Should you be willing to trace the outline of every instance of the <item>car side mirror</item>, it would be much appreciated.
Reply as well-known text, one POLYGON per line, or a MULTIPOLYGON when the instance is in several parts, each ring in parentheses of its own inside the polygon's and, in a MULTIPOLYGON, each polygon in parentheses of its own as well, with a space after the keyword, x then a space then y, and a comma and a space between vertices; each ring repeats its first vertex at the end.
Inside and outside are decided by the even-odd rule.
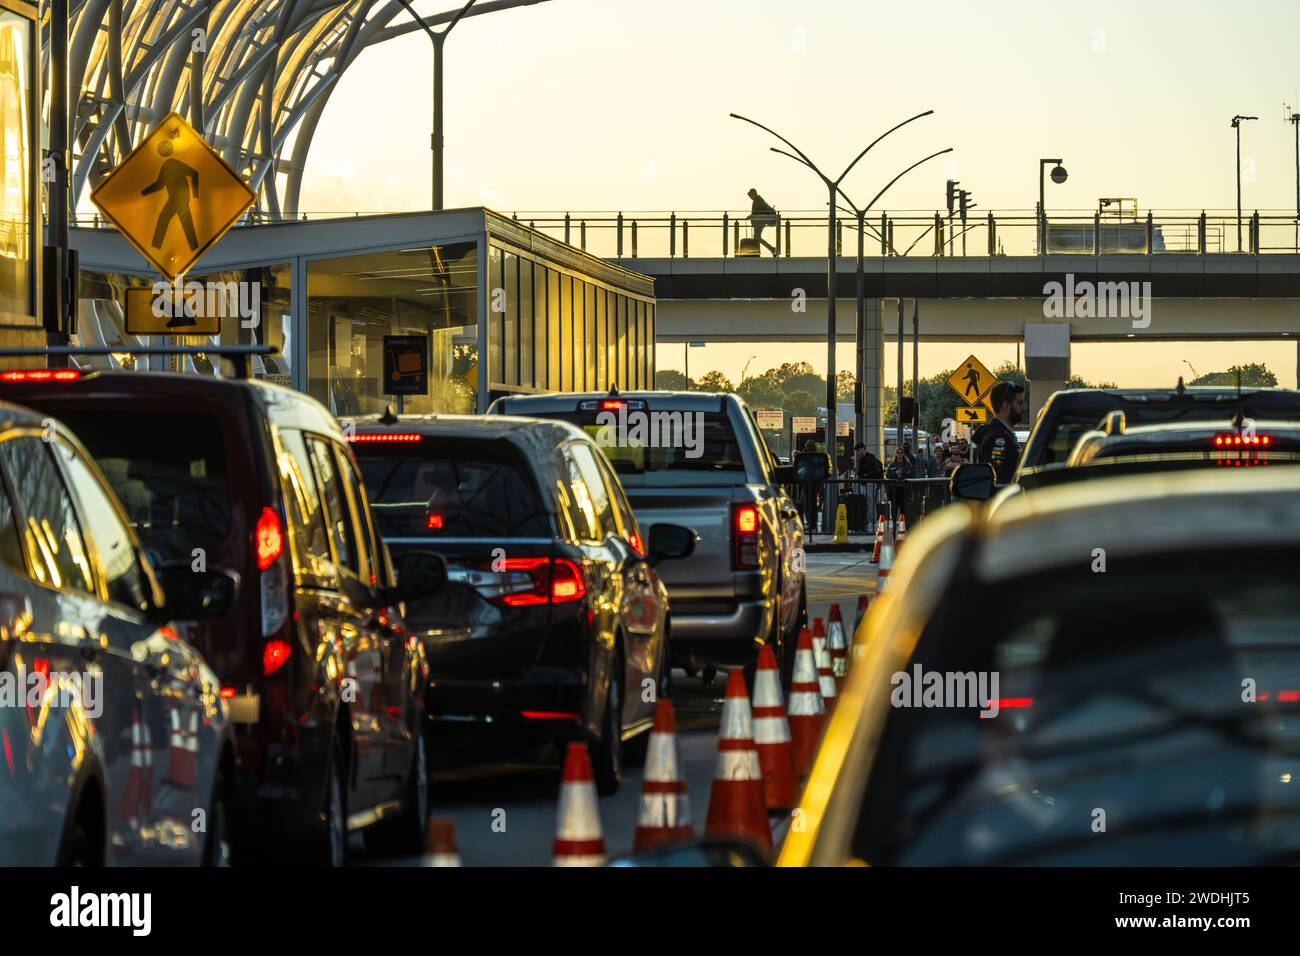
POLYGON ((447 569, 445 560, 438 554, 431 552, 407 552, 398 557, 396 570, 398 581, 395 598, 400 601, 406 601, 429 596, 441 589, 447 578, 447 569))
POLYGON ((158 613, 167 619, 187 620, 217 617, 226 614, 233 605, 236 591, 236 579, 232 573, 218 569, 194 571, 187 563, 175 563, 156 569, 155 573, 164 594, 164 604, 158 613))
POLYGON ((992 497, 996 484, 994 468, 988 463, 965 463, 956 468, 950 478, 949 487, 950 497, 954 499, 977 501, 985 501, 992 497))
POLYGON ((801 452, 795 455, 794 467, 794 481, 798 483, 818 483, 827 480, 830 475, 830 458, 825 452, 801 452))
POLYGON ((685 558, 693 554, 698 536, 694 529, 669 523, 659 523, 651 526, 649 530, 649 547, 647 559, 652 566, 666 560, 673 560, 685 558))

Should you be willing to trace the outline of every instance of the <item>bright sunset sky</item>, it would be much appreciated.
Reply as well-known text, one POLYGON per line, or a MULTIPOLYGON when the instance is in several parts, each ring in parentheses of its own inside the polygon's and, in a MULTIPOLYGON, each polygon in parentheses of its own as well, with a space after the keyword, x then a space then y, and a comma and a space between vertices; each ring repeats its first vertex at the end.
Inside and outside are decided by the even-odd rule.
MULTIPOLYGON (((959 178, 982 210, 1031 210, 1037 198, 1037 158, 1060 155, 1071 175, 1064 186, 1048 186, 1048 209, 1094 209, 1100 196, 1136 197, 1142 209, 1227 209, 1235 205, 1233 113, 1259 115, 1243 128, 1245 209, 1295 211, 1295 131, 1284 119, 1283 103, 1300 108, 1300 4, 1293 0, 1135 0, 1045 4, 1019 0, 888 4, 859 0, 551 0, 543 4, 464 20, 447 43, 447 205, 516 210, 709 210, 746 208, 751 184, 782 210, 824 208, 824 188, 805 169, 769 151, 766 134, 727 117, 737 111, 775 127, 835 174, 880 132, 922 109, 937 111, 882 142, 844 184, 861 202, 913 160, 949 145, 956 152, 904 178, 879 205, 891 209, 935 209, 944 203, 944 178, 959 178)), ((325 112, 310 155, 302 203, 304 211, 373 211, 429 208, 430 42, 418 32, 368 51, 345 76, 325 112)), ((1241 361, 1265 361, 1285 385, 1296 386, 1295 343, 1074 345, 1074 370, 1085 377, 1141 385, 1186 373, 1185 359, 1203 373, 1241 361)), ((825 346, 742 342, 691 350, 692 373, 719 368, 734 379, 752 354, 751 373, 793 358, 824 368, 825 346)), ((957 364, 969 347, 921 343, 922 375, 957 364)), ((989 365, 1015 356, 1014 344, 976 348, 989 365)), ((662 346, 658 368, 681 368, 681 346, 662 346)), ((443 12, 456 0, 414 0, 421 13, 443 12)))

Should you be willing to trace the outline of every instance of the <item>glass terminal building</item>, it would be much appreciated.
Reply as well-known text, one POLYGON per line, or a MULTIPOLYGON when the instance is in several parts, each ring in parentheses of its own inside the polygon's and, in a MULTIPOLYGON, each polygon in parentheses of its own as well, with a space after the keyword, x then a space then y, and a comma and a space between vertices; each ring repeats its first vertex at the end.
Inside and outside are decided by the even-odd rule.
MULTIPOLYGON (((273 223, 233 228, 201 261, 185 282, 237 283, 247 312, 223 317, 219 336, 131 336, 125 324, 127 289, 152 287, 158 276, 125 239, 109 227, 72 229, 72 246, 79 252, 81 272, 75 345, 271 344, 280 355, 254 361, 252 374, 310 393, 339 416, 377 413, 396 400, 382 391, 385 336, 423 336, 428 346, 428 393, 402 398, 407 413, 481 413, 496 396, 518 392, 651 388, 655 371, 655 304, 653 279, 608 263, 487 209, 472 209, 273 223)), ((133 359, 122 355, 78 361, 90 366, 172 368, 202 374, 216 374, 204 359, 133 359)))

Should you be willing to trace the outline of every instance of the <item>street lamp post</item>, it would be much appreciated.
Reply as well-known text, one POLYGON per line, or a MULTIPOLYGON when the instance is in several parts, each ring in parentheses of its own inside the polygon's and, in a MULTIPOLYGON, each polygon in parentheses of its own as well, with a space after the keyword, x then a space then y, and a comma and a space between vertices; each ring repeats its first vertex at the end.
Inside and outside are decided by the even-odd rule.
MULTIPOLYGON (((931 114, 933 109, 907 119, 882 134, 865 147, 844 170, 839 177, 833 180, 820 170, 812 160, 788 139, 770 128, 750 118, 731 112, 731 117, 751 124, 773 135, 792 150, 793 154, 774 147, 771 150, 803 164, 819 177, 828 190, 827 278, 827 320, 828 332, 826 445, 830 454, 833 473, 837 464, 836 421, 838 396, 835 353, 836 343, 837 279, 837 195, 844 180, 871 148, 897 129, 915 120, 931 114)), ((833 482, 828 484, 825 499, 825 511, 830 521, 833 517, 838 503, 837 487, 833 482)))
MULTIPOLYGON (((444 102, 443 79, 444 48, 447 37, 461 19, 468 15, 478 0, 468 0, 464 7, 452 16, 447 26, 441 30, 435 30, 414 9, 409 0, 398 0, 416 22, 429 36, 433 44, 433 130, 431 136, 432 168, 432 210, 437 211, 444 208, 444 102)), ((546 1, 542 0, 499 0, 483 4, 474 14, 484 14, 546 1)), ((447 15, 440 15, 431 19, 437 21, 443 21, 447 15)))
POLYGON ((1045 158, 1040 160, 1040 197, 1038 207, 1039 255, 1046 254, 1047 227, 1045 207, 1045 169, 1048 164, 1055 164, 1051 172, 1052 181, 1058 185, 1064 183, 1068 178, 1068 173, 1062 165, 1063 160, 1059 158, 1045 158))
POLYGON ((1241 122, 1255 120, 1259 117, 1252 116, 1236 115, 1231 119, 1231 127, 1235 130, 1236 146, 1236 185, 1237 219, 1236 227, 1238 252, 1242 252, 1242 200, 1241 177, 1241 122))

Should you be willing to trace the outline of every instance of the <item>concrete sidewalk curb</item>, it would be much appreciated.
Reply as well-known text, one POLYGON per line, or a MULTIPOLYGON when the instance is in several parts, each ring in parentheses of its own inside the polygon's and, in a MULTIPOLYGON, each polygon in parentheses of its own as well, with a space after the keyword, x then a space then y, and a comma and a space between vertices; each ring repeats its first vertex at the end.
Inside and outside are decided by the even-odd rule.
POLYGON ((804 549, 806 553, 868 553, 872 547, 866 543, 850 541, 846 544, 836 544, 832 542, 805 544, 804 549))

